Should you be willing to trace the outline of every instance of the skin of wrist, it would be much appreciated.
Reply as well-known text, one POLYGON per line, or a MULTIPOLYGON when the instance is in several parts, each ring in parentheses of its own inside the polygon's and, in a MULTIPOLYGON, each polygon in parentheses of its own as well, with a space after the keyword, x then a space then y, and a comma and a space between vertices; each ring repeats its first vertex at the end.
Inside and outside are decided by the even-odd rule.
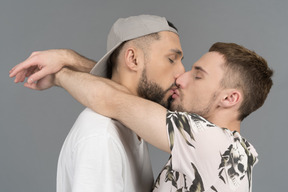
POLYGON ((71 49, 65 49, 64 52, 65 50, 66 57, 65 57, 67 62, 68 60, 69 62, 65 64, 66 67, 74 71, 84 72, 89 73, 94 66, 97 62, 83 56, 71 49))
POLYGON ((63 63, 63 67, 77 67, 76 65, 77 63, 75 58, 73 58, 77 56, 76 55, 75 51, 74 51, 70 49, 62 49, 63 53, 63 55, 65 59, 66 62, 63 63))
POLYGON ((60 71, 55 74, 54 84, 57 86, 62 87, 61 82, 62 77, 63 79, 63 75, 69 71, 67 68, 62 68, 60 71))

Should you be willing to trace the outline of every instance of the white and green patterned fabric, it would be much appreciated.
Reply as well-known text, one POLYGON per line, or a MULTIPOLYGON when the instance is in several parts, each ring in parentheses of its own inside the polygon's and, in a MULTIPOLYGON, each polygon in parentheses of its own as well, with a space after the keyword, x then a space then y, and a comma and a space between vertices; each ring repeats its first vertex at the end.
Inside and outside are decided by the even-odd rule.
POLYGON ((242 192, 251 192, 252 186, 252 169, 258 160, 257 158, 258 154, 250 143, 245 140, 238 132, 232 132, 227 129, 218 127, 198 115, 180 112, 172 112, 168 111, 167 116, 167 126, 171 155, 168 162, 159 175, 155 183, 153 191, 163 191, 200 192, 204 191, 219 192, 229 192, 233 191, 242 192))

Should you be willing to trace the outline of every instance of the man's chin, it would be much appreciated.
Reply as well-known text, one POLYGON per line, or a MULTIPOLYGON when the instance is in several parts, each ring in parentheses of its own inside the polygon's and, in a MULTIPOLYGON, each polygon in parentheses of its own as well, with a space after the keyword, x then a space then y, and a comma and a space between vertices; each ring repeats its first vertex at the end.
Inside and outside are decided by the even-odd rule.
POLYGON ((173 110, 173 106, 174 98, 173 100, 172 96, 170 96, 167 101, 167 109, 172 110, 173 110))
POLYGON ((182 105, 177 104, 177 103, 173 98, 169 103, 169 108, 167 108, 171 111, 186 112, 188 111, 184 109, 182 105))

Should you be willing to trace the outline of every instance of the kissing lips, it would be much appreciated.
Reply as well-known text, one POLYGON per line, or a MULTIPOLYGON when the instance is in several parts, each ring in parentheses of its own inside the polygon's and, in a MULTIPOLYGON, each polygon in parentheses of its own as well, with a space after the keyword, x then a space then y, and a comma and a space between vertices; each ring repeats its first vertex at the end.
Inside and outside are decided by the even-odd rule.
POLYGON ((172 96, 170 96, 174 99, 177 99, 175 98, 179 97, 179 90, 177 89, 172 90, 173 92, 172 91, 172 96))

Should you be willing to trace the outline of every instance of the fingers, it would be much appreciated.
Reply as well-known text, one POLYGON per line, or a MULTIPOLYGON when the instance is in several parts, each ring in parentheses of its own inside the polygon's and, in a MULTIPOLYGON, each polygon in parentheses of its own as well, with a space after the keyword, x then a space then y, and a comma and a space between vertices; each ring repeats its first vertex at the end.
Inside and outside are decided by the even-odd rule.
POLYGON ((23 82, 25 79, 25 75, 26 71, 20 71, 20 72, 16 74, 14 81, 16 83, 23 82))
POLYGON ((33 52, 26 60, 12 68, 9 72, 9 76, 11 77, 15 77, 14 83, 24 82, 27 77, 27 81, 24 86, 29 88, 37 90, 41 89, 46 89, 54 85, 50 81, 47 85, 44 83, 47 83, 46 79, 50 79, 49 78, 51 74, 52 75, 58 72, 63 67, 65 62, 64 62, 66 57, 61 55, 61 50, 45 50, 47 51, 43 51, 33 52), (45 79, 44 81, 41 80, 45 79))
POLYGON ((29 76, 28 80, 27 81, 28 84, 30 84, 39 80, 43 78, 48 75, 49 75, 49 73, 46 69, 45 71, 46 68, 44 68, 36 72, 29 76))
POLYGON ((18 72, 15 76, 14 82, 17 83, 22 82, 26 79, 25 78, 30 76, 38 70, 37 67, 30 67, 29 69, 25 69, 18 72))
POLYGON ((20 71, 26 70, 31 67, 33 66, 37 66, 38 64, 35 58, 35 56, 40 52, 33 52, 25 61, 13 67, 9 72, 9 77, 13 77, 17 75, 20 71))
POLYGON ((33 68, 29 68, 29 71, 28 69, 25 75, 25 77, 28 77, 32 75, 32 74, 37 72, 38 71, 40 70, 36 67, 31 67, 33 68))
POLYGON ((11 69, 9 73, 10 73, 9 76, 9 77, 13 77, 17 75, 19 72, 27 69, 34 64, 29 60, 25 60, 25 61, 17 65, 13 68, 11 69))
POLYGON ((36 83, 26 83, 28 82, 24 83, 24 86, 31 89, 36 90, 40 90, 37 85, 36 83))
POLYGON ((18 65, 14 66, 9 72, 10 75, 15 69, 18 65))

